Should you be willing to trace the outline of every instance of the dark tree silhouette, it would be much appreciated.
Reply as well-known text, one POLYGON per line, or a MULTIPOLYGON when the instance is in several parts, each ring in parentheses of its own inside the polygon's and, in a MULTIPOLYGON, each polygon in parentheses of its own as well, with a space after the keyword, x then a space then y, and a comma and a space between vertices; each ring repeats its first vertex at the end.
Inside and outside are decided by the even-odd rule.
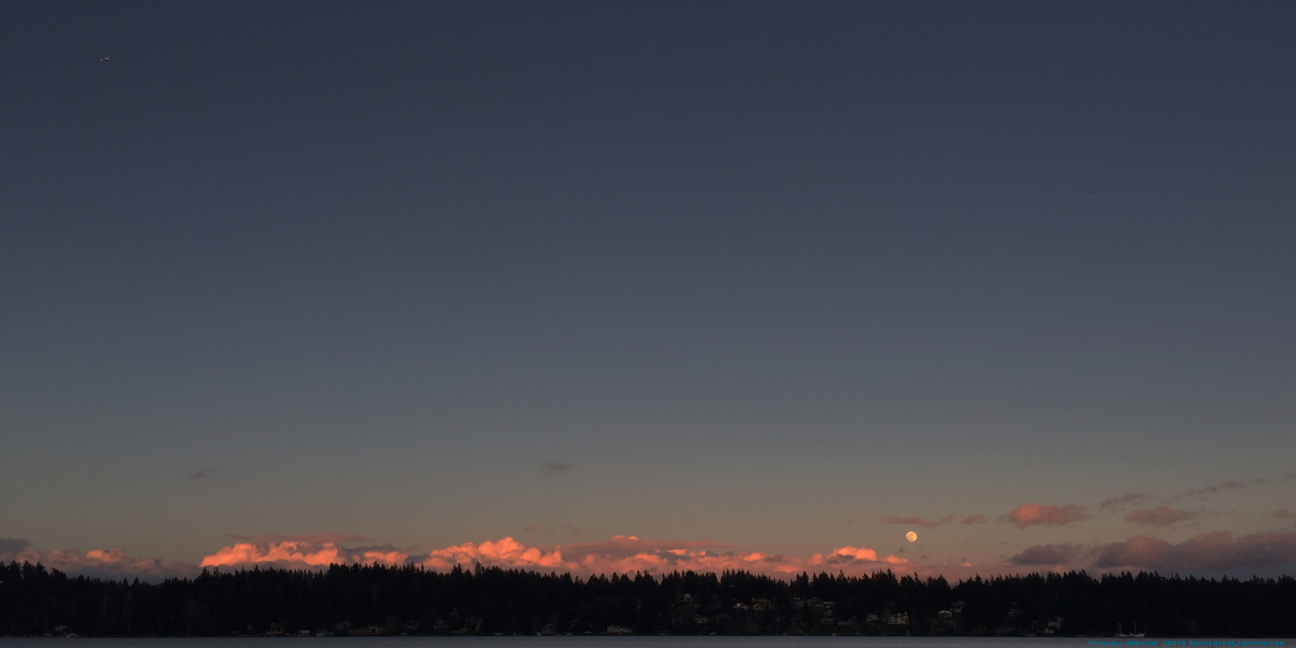
POLYGON ((951 586, 945 579, 898 575, 888 571, 861 577, 803 573, 786 582, 748 572, 596 575, 588 578, 477 566, 440 573, 416 567, 334 565, 323 571, 268 569, 205 571, 197 578, 148 583, 72 577, 34 564, 0 564, 0 635, 86 634, 90 635, 216 636, 312 633, 357 634, 532 634, 536 633, 795 634, 1101 635, 1136 626, 1154 636, 1296 636, 1296 578, 1247 580, 1164 577, 1155 573, 1091 575, 1078 572, 975 578, 951 586))

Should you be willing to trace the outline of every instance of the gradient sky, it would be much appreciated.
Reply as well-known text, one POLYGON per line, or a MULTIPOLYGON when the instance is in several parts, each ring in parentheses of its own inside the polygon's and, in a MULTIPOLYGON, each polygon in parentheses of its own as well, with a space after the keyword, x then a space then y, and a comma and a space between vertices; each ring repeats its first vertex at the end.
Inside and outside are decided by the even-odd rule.
POLYGON ((770 3, 756 2, 40 2, 0 4, 0 534, 35 550, 119 548, 134 556, 196 563, 246 535, 352 534, 414 553, 511 536, 528 545, 564 545, 626 535, 804 557, 847 546, 932 564, 1001 564, 1040 544, 1095 547, 1143 534, 1178 544, 1203 533, 1271 534, 1296 548, 1296 113, 1296 4, 1289 2, 770 3), (1053 505, 1052 524, 1021 525, 1026 504, 1053 505), (1099 506, 1126 492, 1146 497, 1099 506))

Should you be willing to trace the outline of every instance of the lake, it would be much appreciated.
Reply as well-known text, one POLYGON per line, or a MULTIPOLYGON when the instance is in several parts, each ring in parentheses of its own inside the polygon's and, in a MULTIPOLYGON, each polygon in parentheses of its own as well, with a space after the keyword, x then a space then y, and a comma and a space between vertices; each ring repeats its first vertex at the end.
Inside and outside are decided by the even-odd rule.
POLYGON ((819 637, 754 636, 750 637, 716 636, 667 637, 627 636, 465 637, 433 636, 427 637, 220 638, 0 638, 0 648, 49 648, 52 643, 72 642, 71 648, 457 648, 733 648, 750 646, 756 648, 990 648, 1000 646, 1015 648, 1107 646, 1296 646, 1292 639, 1146 639, 1015 637, 973 638, 967 637, 819 637))

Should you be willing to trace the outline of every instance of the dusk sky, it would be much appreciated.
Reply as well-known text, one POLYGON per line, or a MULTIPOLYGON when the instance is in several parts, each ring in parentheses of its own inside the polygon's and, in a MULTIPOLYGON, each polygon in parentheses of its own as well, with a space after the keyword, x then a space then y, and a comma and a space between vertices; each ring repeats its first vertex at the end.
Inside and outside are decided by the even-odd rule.
POLYGON ((320 556, 444 566, 470 560, 557 570, 700 568, 899 570, 960 575, 1068 568, 1296 574, 1296 2, 54 2, 0 3, 0 559, 36 559, 78 573, 190 574, 198 565, 315 564, 320 556))

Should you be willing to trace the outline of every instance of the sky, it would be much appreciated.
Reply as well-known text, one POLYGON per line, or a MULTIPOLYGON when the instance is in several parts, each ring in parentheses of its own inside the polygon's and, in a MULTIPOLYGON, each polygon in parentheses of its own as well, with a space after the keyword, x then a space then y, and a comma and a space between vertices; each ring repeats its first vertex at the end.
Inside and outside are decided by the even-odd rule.
POLYGON ((1078 568, 1221 573, 1296 573, 1296 71, 1296 6, 1289 2, 67 2, 45 0, 0 6, 0 559, 39 560, 75 573, 160 576, 256 564, 415 563, 442 570, 457 561, 576 571, 748 568, 775 574, 818 569, 963 575, 1078 568))

